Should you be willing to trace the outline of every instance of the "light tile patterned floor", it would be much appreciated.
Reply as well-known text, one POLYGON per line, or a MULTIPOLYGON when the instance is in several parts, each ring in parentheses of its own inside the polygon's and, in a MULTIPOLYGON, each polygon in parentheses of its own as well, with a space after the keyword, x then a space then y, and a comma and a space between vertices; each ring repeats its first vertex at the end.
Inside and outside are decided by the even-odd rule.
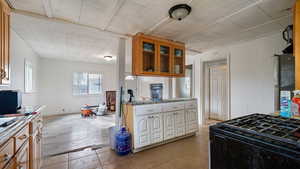
POLYGON ((112 151, 108 148, 105 148, 94 151, 88 150, 66 154, 45 159, 43 169, 208 169, 208 126, 203 126, 205 127, 200 128, 200 132, 195 136, 164 145, 152 149, 122 157, 118 156, 112 151))
POLYGON ((55 116, 44 118, 43 139, 43 155, 46 156, 76 149, 91 145, 100 144, 109 144, 109 137, 108 128, 114 125, 115 121, 114 115, 98 116, 84 118, 79 114, 75 114, 60 116, 55 116))

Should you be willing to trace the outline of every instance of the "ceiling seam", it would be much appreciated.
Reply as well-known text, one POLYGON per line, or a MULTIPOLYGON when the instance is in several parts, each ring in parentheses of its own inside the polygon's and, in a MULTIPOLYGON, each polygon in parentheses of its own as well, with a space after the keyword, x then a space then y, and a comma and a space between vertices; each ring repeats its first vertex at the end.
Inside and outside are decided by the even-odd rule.
POLYGON ((50 21, 63 23, 67 24, 71 24, 84 27, 93 29, 97 30, 101 32, 110 34, 114 36, 126 38, 134 36, 129 34, 124 34, 116 32, 115 32, 108 30, 104 30, 100 28, 93 26, 88 25, 64 19, 55 17, 50 18, 45 15, 33 12, 17 9, 13 9, 12 12, 14 12, 14 13, 26 16, 35 17, 41 19, 47 20, 50 21))
POLYGON ((107 30, 107 29, 110 25, 114 18, 119 12, 126 2, 126 0, 116 0, 116 3, 110 16, 108 20, 107 19, 107 23, 104 24, 103 30, 107 30))
MULTIPOLYGON (((270 21, 266 22, 262 24, 257 25, 250 28, 244 29, 243 30, 238 32, 239 33, 243 33, 248 32, 259 27, 275 22, 276 22, 281 19, 288 16, 289 15, 287 15, 280 17, 281 18, 274 19, 270 21)), ((224 40, 229 39, 227 38, 231 36, 229 34, 228 36, 224 36, 223 38, 218 39, 218 41, 220 40, 224 40)), ((265 34, 261 34, 264 35, 269 33, 263 33, 265 34)), ((257 37, 260 35, 255 36, 257 37)), ((211 42, 212 43, 215 41, 211 42)), ((273 32, 275 32, 274 30, 273 32)))
MULTIPOLYGON (((207 29, 208 27, 213 26, 219 23, 221 23, 231 17, 235 15, 240 13, 241 12, 250 8, 257 5, 258 4, 262 2, 262 0, 260 0, 255 2, 254 2, 251 4, 247 6, 232 13, 226 16, 220 18, 215 21, 214 23, 208 24, 204 26, 203 27, 201 30, 207 29)), ((185 37, 175 38, 177 39, 175 40, 184 39, 188 36, 183 36, 185 37)), ((194 34, 200 33, 198 32, 200 31, 193 33, 194 34)), ((193 34, 189 35, 192 36, 192 35, 193 34)))

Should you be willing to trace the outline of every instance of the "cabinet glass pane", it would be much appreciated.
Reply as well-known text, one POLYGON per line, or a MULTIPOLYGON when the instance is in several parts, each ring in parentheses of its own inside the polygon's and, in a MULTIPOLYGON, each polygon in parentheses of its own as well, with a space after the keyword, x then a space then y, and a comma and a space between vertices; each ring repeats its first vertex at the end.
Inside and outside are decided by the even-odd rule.
POLYGON ((181 74, 183 73, 184 61, 184 51, 181 49, 176 49, 175 47, 174 52, 174 73, 177 74, 181 74))
POLYGON ((146 72, 154 72, 155 70, 155 47, 154 43, 144 42, 143 43, 143 71, 146 72))
POLYGON ((170 47, 161 45, 160 48, 160 72, 169 73, 170 71, 169 66, 170 68, 170 62, 169 64, 170 58, 170 47))

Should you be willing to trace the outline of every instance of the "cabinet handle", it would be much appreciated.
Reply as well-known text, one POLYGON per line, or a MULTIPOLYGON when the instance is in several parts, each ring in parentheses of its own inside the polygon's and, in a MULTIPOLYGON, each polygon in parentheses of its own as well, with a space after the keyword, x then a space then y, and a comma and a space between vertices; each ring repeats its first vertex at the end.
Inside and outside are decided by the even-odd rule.
POLYGON ((0 78, 3 79, 6 77, 6 73, 4 69, 1 69, 0 74, 0 78))
POLYGON ((18 137, 18 139, 23 140, 27 138, 27 135, 25 134, 23 135, 18 137))

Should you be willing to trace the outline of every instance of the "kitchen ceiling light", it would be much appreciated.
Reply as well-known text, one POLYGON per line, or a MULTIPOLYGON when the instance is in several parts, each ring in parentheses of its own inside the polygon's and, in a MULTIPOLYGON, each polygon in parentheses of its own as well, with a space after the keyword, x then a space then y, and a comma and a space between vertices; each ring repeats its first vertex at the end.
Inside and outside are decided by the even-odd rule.
POLYGON ((106 61, 110 61, 114 59, 113 58, 112 56, 104 56, 104 58, 106 61))
POLYGON ((189 5, 185 4, 179 4, 177 5, 176 5, 171 8, 170 7, 169 14, 170 18, 174 19, 179 20, 179 21, 183 19, 190 14, 190 13, 192 9, 189 5))

